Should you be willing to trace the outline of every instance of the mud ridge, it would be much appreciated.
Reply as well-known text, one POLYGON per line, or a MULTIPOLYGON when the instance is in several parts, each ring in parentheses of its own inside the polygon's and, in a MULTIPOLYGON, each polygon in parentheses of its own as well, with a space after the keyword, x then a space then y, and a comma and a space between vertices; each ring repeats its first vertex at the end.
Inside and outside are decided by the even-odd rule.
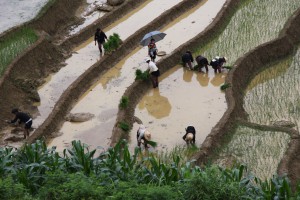
POLYGON ((115 51, 111 54, 106 55, 96 63, 87 70, 70 85, 65 91, 56 104, 52 112, 49 116, 39 128, 35 131, 33 135, 29 137, 28 142, 31 143, 37 139, 41 137, 46 137, 60 128, 64 122, 64 118, 82 94, 106 72, 132 51, 139 46, 139 42, 142 37, 147 33, 153 30, 159 29, 165 26, 184 13, 189 10, 203 1, 204 0, 197 0, 193 1, 185 0, 171 8, 163 13, 158 17, 125 40, 121 46, 115 51))
MULTIPOLYGON (((173 53, 157 62, 157 65, 161 73, 163 73, 177 65, 180 62, 182 54, 187 50, 191 50, 196 49, 201 45, 207 44, 210 41, 223 30, 224 26, 226 26, 229 20, 235 11, 239 6, 241 2, 240 0, 227 0, 221 10, 211 24, 202 32, 195 37, 190 40, 173 51, 173 53)), ((112 137, 111 146, 113 146, 118 142, 120 138, 128 139, 128 134, 118 127, 119 122, 126 122, 131 128, 135 120, 134 114, 136 106, 140 100, 152 86, 150 81, 136 81, 129 87, 128 87, 123 96, 128 97, 129 101, 128 108, 124 109, 118 111, 116 122, 113 129, 113 133, 112 137)))

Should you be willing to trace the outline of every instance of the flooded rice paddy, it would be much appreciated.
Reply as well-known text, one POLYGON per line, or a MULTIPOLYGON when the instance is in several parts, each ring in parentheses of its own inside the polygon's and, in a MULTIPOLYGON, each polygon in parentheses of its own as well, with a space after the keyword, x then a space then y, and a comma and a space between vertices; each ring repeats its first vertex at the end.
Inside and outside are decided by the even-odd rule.
POLYGON ((48 1, 49 0, 32 0, 28 1, 20 0, 1 0, 0 3, 0 34, 5 31, 11 28, 22 24, 34 18, 48 1))
POLYGON ((220 165, 229 167, 235 164, 246 164, 251 172, 252 172, 258 177, 262 179, 262 180, 271 178, 275 173, 276 175, 278 165, 284 154, 287 148, 290 138, 288 134, 281 132, 266 131, 256 130, 248 127, 242 126, 238 126, 238 127, 232 136, 229 143, 224 145, 218 154, 218 158, 216 159, 215 163, 220 165))
POLYGON ((294 122, 299 129, 300 125, 300 102, 299 98, 300 94, 300 47, 295 55, 279 62, 271 65, 271 67, 258 74, 251 82, 244 99, 244 107, 249 116, 249 120, 254 123, 270 125, 274 121, 280 121, 282 120, 294 122))
MULTIPOLYGON (((66 122, 63 126, 61 130, 65 135, 54 139, 50 144, 58 147, 58 149, 62 149, 69 145, 72 140, 78 139, 94 147, 97 146, 108 147, 113 128, 118 110, 118 105, 121 98, 127 87, 134 82, 136 68, 137 69, 147 70, 147 64, 143 61, 147 55, 147 47, 141 48, 141 46, 117 64, 114 68, 110 70, 100 78, 97 84, 90 88, 71 112, 73 113, 80 112, 92 112, 96 117, 92 120, 88 122, 77 124, 66 122)), ((206 1, 178 19, 170 25, 160 31, 164 31, 167 35, 163 40, 157 43, 158 49, 170 53, 181 44, 187 41, 205 29, 216 15, 221 8, 225 1, 223 0, 216 1, 206 1)), ((159 90, 168 90, 168 83, 166 83, 164 87, 162 83, 159 90)), ((171 109, 171 105, 168 105, 168 99, 163 100, 163 97, 159 97, 165 104, 165 105, 171 109)), ((191 76, 193 76, 193 72, 189 72, 191 76)), ((172 142, 170 145, 174 145, 172 142)))
MULTIPOLYGON (((70 58, 66 60, 66 66, 64 67, 58 72, 52 75, 47 78, 47 82, 38 89, 38 92, 41 99, 40 103, 38 107, 40 114, 36 119, 33 126, 39 126, 48 116, 51 112, 55 104, 63 93, 73 81, 77 79, 82 73, 95 63, 101 59, 100 54, 97 46, 95 46, 92 35, 89 41, 74 49, 74 52, 70 58)), ((130 13, 120 20, 115 23, 114 26, 111 26, 104 30, 108 36, 114 33, 118 33, 123 40, 124 40, 136 31, 147 23, 151 21, 162 13, 167 9, 170 8, 180 2, 182 0, 166 0, 164 4, 159 4, 159 0, 154 0, 149 2, 146 6, 141 6, 134 10, 134 16, 130 13), (152 7, 157 8, 155 15, 149 16, 148 15, 143 24, 140 19, 143 14, 152 7), (124 31, 120 31, 119 27, 123 27, 124 31), (130 29, 127 27, 131 27, 130 29)))

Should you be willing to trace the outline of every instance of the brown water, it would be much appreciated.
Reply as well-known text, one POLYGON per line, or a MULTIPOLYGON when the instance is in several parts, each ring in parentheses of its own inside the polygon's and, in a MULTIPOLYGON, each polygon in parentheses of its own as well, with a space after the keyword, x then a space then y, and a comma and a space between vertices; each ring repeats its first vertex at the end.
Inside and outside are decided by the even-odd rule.
MULTIPOLYGON (((112 69, 100 78, 97 84, 90 88, 73 109, 71 113, 82 112, 88 112, 93 113, 96 117, 92 120, 88 122, 77 124, 66 122, 63 126, 61 130, 65 135, 54 139, 50 144, 58 147, 58 150, 66 147, 75 139, 79 139, 83 142, 95 147, 99 145, 106 148, 109 144, 113 126, 115 122, 119 102, 124 92, 129 85, 133 83, 135 76, 135 70, 140 69, 145 70, 147 65, 144 61, 147 51, 147 47, 139 47, 121 61, 112 69)), ((220 0, 216 1, 208 1, 203 4, 196 7, 178 19, 162 31, 168 35, 163 40, 157 43, 158 49, 170 53, 178 46, 195 36, 206 28, 224 4, 225 0, 220 0)), ((206 78, 199 78, 203 75, 190 72, 184 72, 182 68, 180 73, 174 75, 186 80, 194 75, 200 77, 191 80, 194 82, 184 88, 178 90, 172 95, 182 93, 188 87, 195 84, 198 88, 200 84, 208 84, 206 78)), ((165 105, 171 109, 177 107, 173 101, 169 101, 161 95, 160 100, 164 100, 165 105)), ((174 80, 167 79, 166 83, 161 83, 160 90, 161 90, 171 84, 174 80)), ((211 82, 217 85, 223 83, 216 78, 211 82)), ((161 115, 157 111, 154 111, 154 115, 161 115)), ((224 99, 220 99, 223 108, 224 99)), ((184 102, 176 102, 176 104, 184 104, 184 102)), ((173 115, 169 118, 173 120, 173 115)), ((170 145, 175 145, 175 143, 170 143, 170 145)), ((214 114, 210 115, 213 119, 214 114)), ((208 77, 212 78, 210 73, 208 77)), ((224 81, 224 77, 220 77, 224 81)), ((208 101, 212 100, 206 99, 208 101)))
MULTIPOLYGON (((64 67, 58 72, 52 75, 50 80, 40 87, 38 91, 41 101, 39 108, 40 115, 34 122, 34 126, 37 127, 42 124, 51 112, 55 104, 58 100, 62 93, 67 89, 69 85, 81 75, 87 69, 95 63, 100 60, 99 52, 98 48, 94 45, 93 36, 88 41, 78 47, 74 49, 74 52, 70 58, 66 60, 66 66, 64 67)), ((147 1, 142 5, 118 21, 113 25, 104 30, 108 36, 114 33, 118 33, 123 40, 128 37, 140 28, 154 19, 166 10, 170 8, 183 0, 165 0, 163 4, 158 0, 153 0, 151 1, 147 1), (149 10, 153 8, 156 8, 156 13, 149 15, 148 9, 149 10), (142 15, 146 18, 141 21, 142 15)))

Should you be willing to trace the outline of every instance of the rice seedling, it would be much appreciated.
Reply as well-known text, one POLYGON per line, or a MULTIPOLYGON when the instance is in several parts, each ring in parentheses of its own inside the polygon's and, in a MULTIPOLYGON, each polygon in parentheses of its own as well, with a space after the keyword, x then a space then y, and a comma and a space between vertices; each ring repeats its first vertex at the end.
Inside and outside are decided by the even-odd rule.
POLYGON ((24 27, 16 32, 4 38, 1 38, 0 41, 0 76, 2 76, 8 65, 19 55, 27 48, 36 41, 37 41, 38 37, 32 28, 24 27))
POLYGON ((232 86, 228 83, 224 83, 224 84, 220 86, 220 89, 223 91, 232 86))
POLYGON ((226 146, 223 146, 214 162, 222 166, 232 166, 232 164, 240 163, 248 166, 249 170, 250 170, 258 177, 264 180, 271 178, 273 174, 276 174, 277 167, 285 152, 288 146, 290 140, 290 136, 285 133, 281 132, 264 131, 253 129, 246 127, 242 126, 238 126, 229 142, 226 146))
POLYGON ((110 53, 118 48, 122 42, 122 40, 121 40, 119 35, 116 33, 112 33, 114 34, 109 36, 107 41, 103 44, 103 47, 105 51, 105 53, 110 53))
POLYGON ((150 76, 149 75, 149 71, 148 70, 144 71, 144 72, 139 69, 137 69, 135 73, 136 77, 135 80, 149 80, 150 76))

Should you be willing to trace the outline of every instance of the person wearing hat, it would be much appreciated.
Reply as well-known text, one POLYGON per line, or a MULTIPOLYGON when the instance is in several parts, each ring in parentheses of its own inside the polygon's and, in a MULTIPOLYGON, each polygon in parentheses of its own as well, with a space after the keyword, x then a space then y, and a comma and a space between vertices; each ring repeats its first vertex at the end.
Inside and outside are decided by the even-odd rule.
POLYGON ((106 34, 99 28, 97 28, 94 36, 95 46, 97 41, 98 45, 98 47, 101 55, 102 53, 102 46, 105 41, 107 38, 106 34))
POLYGON ((194 61, 194 59, 192 55, 191 51, 185 51, 187 52, 183 54, 182 57, 182 61, 185 67, 188 67, 191 71, 193 68, 192 64, 194 61))
POLYGON ((200 55, 195 58, 197 59, 195 59, 198 65, 198 70, 199 72, 203 71, 201 70, 204 66, 206 70, 206 73, 208 73, 208 66, 209 64, 207 58, 204 57, 200 55))
POLYGON ((153 87, 154 88, 158 87, 158 77, 160 76, 160 72, 158 68, 154 62, 153 61, 152 62, 150 58, 146 58, 146 63, 148 63, 148 68, 150 76, 150 77, 153 87))
POLYGON ((148 148, 147 141, 149 141, 151 138, 151 133, 147 130, 146 129, 144 125, 140 125, 139 129, 137 131, 137 140, 138 146, 139 148, 142 142, 142 140, 143 140, 145 148, 148 148))
POLYGON ((215 58, 211 60, 210 64, 214 70, 215 74, 216 73, 218 72, 221 73, 221 69, 224 63, 226 63, 227 59, 226 57, 222 57, 216 56, 215 58))
POLYGON ((196 131, 194 127, 195 126, 189 126, 184 130, 186 130, 186 134, 182 137, 186 142, 187 144, 191 143, 189 144, 195 144, 195 141, 196 131))
POLYGON ((19 109, 15 108, 16 109, 12 109, 11 113, 15 115, 15 118, 12 120, 4 120, 8 123, 12 124, 18 121, 19 125, 20 124, 24 123, 24 139, 26 139, 26 137, 29 137, 29 129, 31 128, 32 124, 32 118, 27 114, 19 111, 19 109))

